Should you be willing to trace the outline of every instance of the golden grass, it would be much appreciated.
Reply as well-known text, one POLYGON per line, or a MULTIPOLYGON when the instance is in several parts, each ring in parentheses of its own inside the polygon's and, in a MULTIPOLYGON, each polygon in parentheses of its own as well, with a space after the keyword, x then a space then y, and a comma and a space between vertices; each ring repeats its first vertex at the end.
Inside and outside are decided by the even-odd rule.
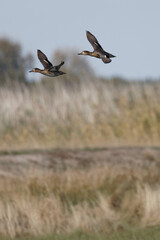
MULTIPOLYGON (((141 227, 154 226, 160 223, 159 211, 160 207, 160 166, 154 151, 149 150, 144 153, 148 163, 144 166, 140 164, 135 165, 130 162, 113 164, 112 162, 103 165, 97 164, 90 167, 75 169, 71 167, 55 171, 38 169, 34 171, 24 171, 22 175, 16 175, 8 171, 8 174, 1 174, 0 181, 0 236, 17 236, 32 235, 36 236, 54 233, 72 233, 76 231, 82 231, 87 233, 98 232, 108 233, 114 230, 122 230, 126 228, 136 226, 141 227)), ((43 84, 41 83, 31 87, 16 85, 12 88, 5 86, 0 89, 0 149, 41 148, 57 147, 61 148, 102 147, 108 145, 159 145, 160 139, 160 83, 128 83, 115 86, 111 83, 94 79, 78 82, 74 82, 66 78, 43 84)))
POLYGON ((127 226, 134 227, 141 227, 154 226, 160 224, 160 218, 159 214, 160 208, 160 189, 159 184, 160 180, 159 171, 159 165, 155 164, 151 164, 150 168, 146 168, 137 166, 127 163, 116 165, 110 163, 102 166, 96 165, 86 169, 85 168, 79 169, 68 168, 64 170, 49 171, 43 170, 28 171, 23 175, 9 177, 5 176, 1 177, 0 186, 0 235, 14 237, 28 235, 34 236, 45 235, 53 233, 73 233, 76 231, 82 231, 88 233, 96 233, 100 232, 107 233, 117 230, 122 230, 127 228, 127 226))
POLYGON ((146 83, 130 83, 115 85, 109 82, 98 79, 88 79, 78 82, 65 77, 57 80, 38 84, 34 86, 30 87, 21 86, 17 85, 12 88, 5 86, 0 89, 0 149, 17 148, 38 148, 64 147, 68 148, 93 147, 102 147, 108 145, 159 145, 160 137, 160 110, 159 106, 160 98, 160 82, 146 83))

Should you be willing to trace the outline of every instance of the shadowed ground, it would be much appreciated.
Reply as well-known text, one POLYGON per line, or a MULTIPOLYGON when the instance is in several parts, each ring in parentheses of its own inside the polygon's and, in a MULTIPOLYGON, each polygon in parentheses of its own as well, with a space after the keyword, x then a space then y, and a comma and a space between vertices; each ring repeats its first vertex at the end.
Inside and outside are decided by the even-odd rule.
POLYGON ((136 167, 149 167, 149 164, 160 163, 160 148, 146 147, 116 147, 114 148, 88 150, 48 150, 40 151, 36 150, 15 152, 1 152, 0 159, 0 175, 21 174, 30 169, 53 170, 64 170, 67 168, 77 169, 82 168, 98 166, 109 165, 113 165, 117 168, 120 166, 128 166, 129 168, 136 167))

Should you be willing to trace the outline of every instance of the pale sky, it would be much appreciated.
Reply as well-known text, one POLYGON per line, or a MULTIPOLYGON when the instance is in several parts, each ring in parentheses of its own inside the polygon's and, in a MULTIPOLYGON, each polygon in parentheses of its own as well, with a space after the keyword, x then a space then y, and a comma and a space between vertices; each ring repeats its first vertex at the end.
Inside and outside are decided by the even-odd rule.
MULTIPOLYGON (((83 0, 79 1, 73 0, 29 0, 25 1, 21 0, 0 0, 0 37, 8 37, 14 41, 18 41, 22 46, 24 53, 31 52, 37 59, 36 52, 37 49, 41 49, 50 59, 56 49, 63 49, 72 48, 77 49, 77 52, 84 50, 88 50, 92 51, 92 47, 86 37, 85 31, 88 30, 96 36, 99 42, 105 50, 117 56, 110 64, 104 64, 101 60, 85 56, 79 56, 86 58, 94 69, 97 75, 107 77, 118 76, 130 79, 141 79, 152 78, 156 79, 160 78, 160 0, 136 0, 132 1, 126 0, 83 0)), ((36 67, 42 67, 38 60, 35 63, 36 67)))

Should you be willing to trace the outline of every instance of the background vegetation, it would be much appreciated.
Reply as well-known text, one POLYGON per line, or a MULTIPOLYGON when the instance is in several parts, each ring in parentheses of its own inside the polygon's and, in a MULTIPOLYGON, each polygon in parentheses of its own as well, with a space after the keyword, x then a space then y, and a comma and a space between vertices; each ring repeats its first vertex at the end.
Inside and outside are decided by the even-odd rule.
MULTIPOLYGON (((42 77, 41 81, 35 82, 34 77, 28 81, 27 71, 34 66, 32 54, 23 56, 21 46, 6 39, 0 39, 0 150, 42 149, 53 148, 89 148, 112 146, 141 146, 154 145, 159 147, 160 139, 160 81, 129 81, 116 77, 109 79, 96 78, 95 72, 91 68, 85 58, 81 58, 76 55, 76 51, 57 51, 53 56, 54 63, 64 59, 66 62, 62 69, 68 73, 63 77, 52 79, 42 77)), ((129 161, 118 165, 114 163, 101 165, 97 162, 94 166, 87 168, 75 168, 69 165, 64 169, 45 170, 37 168, 33 171, 28 167, 26 172, 12 176, 10 166, 7 164, 8 175, 0 174, 0 235, 6 239, 19 237, 23 238, 40 239, 39 236, 45 235, 47 239, 107 239, 135 239, 159 239, 160 209, 160 180, 159 173, 160 169, 159 160, 152 153, 148 153, 146 158, 149 159, 141 165, 134 165, 129 161)))
POLYGON ((64 52, 57 51, 54 55, 54 62, 64 59, 66 62, 63 69, 68 73, 64 77, 52 78, 44 78, 39 82, 27 82, 25 67, 28 60, 28 67, 33 62, 32 56, 21 57, 21 49, 19 45, 11 43, 6 40, 1 40, 0 44, 1 52, 0 66, 2 70, 1 77, 4 81, 0 89, 0 149, 31 148, 61 148, 62 146, 67 148, 94 147, 103 147, 109 145, 159 145, 160 135, 160 110, 159 106, 160 94, 160 81, 131 82, 119 78, 107 79, 97 78, 85 59, 78 57, 74 51, 64 52), (4 68, 4 61, 6 65, 4 68))
POLYGON ((160 82, 124 82, 116 83, 99 79, 90 78, 80 81, 68 76, 55 80, 46 80, 38 83, 26 85, 17 83, 13 85, 0 87, 0 149, 45 148, 65 148, 98 147, 126 145, 155 145, 159 146, 160 138, 160 110, 159 106, 160 98, 160 82))

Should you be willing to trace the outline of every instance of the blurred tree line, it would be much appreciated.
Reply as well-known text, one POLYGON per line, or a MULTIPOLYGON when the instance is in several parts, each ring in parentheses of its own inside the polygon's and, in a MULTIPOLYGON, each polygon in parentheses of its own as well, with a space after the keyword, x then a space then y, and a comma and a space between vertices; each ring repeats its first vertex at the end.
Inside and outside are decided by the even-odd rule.
POLYGON ((33 61, 33 56, 30 54, 25 55, 27 56, 23 56, 22 52, 22 48, 20 44, 19 43, 15 43, 11 41, 8 39, 3 38, 1 39, 0 40, 0 84, 5 84, 3 83, 13 81, 26 82, 27 80, 26 73, 26 69, 32 65, 33 61))
MULTIPOLYGON (((29 74, 27 74, 29 70, 35 67, 43 68, 37 57, 35 48, 34 55, 30 53, 24 55, 20 43, 14 42, 9 39, 1 38, 0 41, 0 84, 1 86, 7 83, 12 83, 11 86, 13 86, 13 83, 21 83, 29 85, 35 85, 36 74, 40 73, 32 73, 30 79, 28 79, 29 74)), ((79 57, 76 50, 72 49, 65 49, 63 50, 58 50, 54 52, 52 56, 48 56, 49 60, 55 65, 59 64, 61 61, 65 61, 65 63, 62 67, 63 71, 67 73, 67 74, 60 78, 63 83, 71 87, 75 84, 79 83, 81 81, 85 81, 89 79, 94 80, 95 78, 95 73, 93 69, 85 57, 79 57)), ((106 78, 101 78, 99 77, 98 81, 103 81, 111 84, 115 86, 123 86, 131 83, 132 82, 119 77, 114 77, 110 79, 106 78)), ((59 77, 54 79, 54 81, 49 81, 52 79, 39 74, 41 81, 41 83, 49 87, 53 85, 57 81, 59 81, 59 77)))
MULTIPOLYGON (((0 39, 0 85, 11 82, 17 82, 26 83, 28 82, 27 75, 28 70, 32 69, 34 67, 37 67, 44 69, 40 62, 38 63, 38 67, 37 64, 33 63, 35 58, 38 62, 37 58, 36 54, 33 58, 33 55, 29 53, 29 54, 24 55, 22 49, 21 45, 10 40, 5 38, 1 38, 3 39, 0 39)), ((65 61, 65 64, 63 66, 63 71, 67 73, 65 76, 65 79, 73 79, 73 78, 78 80, 83 78, 85 81, 85 78, 91 76, 92 78, 94 74, 93 70, 85 58, 78 57, 76 51, 72 49, 68 49, 68 50, 61 51, 57 50, 53 55, 53 57, 49 58, 53 64, 53 65, 57 65, 61 60, 65 61)), ((47 79, 50 80, 42 75, 41 76, 43 82, 43 80, 47 82, 48 82, 47 79)), ((34 78, 33 76, 33 80, 34 82, 34 78)), ((36 50, 34 53, 35 54, 36 50)))

